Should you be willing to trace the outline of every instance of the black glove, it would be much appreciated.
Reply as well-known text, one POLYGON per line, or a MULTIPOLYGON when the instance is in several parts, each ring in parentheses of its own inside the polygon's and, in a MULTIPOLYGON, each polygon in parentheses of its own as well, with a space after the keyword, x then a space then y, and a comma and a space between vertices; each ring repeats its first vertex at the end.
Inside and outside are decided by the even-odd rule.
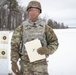
POLYGON ((12 62, 12 71, 17 75, 21 74, 19 72, 19 70, 18 66, 16 62, 12 62))
POLYGON ((46 47, 41 47, 37 49, 37 52, 42 55, 45 54, 49 54, 49 49, 46 47))

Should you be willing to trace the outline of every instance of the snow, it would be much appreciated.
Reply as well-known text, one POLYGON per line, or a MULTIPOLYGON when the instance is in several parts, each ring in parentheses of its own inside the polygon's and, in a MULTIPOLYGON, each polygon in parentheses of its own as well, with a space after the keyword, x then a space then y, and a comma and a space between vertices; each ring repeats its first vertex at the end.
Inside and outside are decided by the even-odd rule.
POLYGON ((63 29, 65 30, 59 29, 61 30, 55 30, 55 32, 57 35, 59 42, 59 46, 57 50, 54 54, 49 56, 48 61, 49 59, 48 66, 49 74, 52 75, 76 75, 76 29, 63 29))
MULTIPOLYGON (((56 52, 48 57, 47 59, 48 61, 48 69, 49 75, 76 75, 76 29, 54 29, 55 32, 58 38, 59 44, 59 46, 56 52)), ((13 32, 9 32, 9 44, 7 45, 9 45, 8 49, 9 47, 8 52, 9 50, 8 58, 6 59, 0 59, 0 75, 5 75, 3 74, 8 72, 11 73, 12 72, 11 68, 10 55, 10 44, 12 33, 13 32), (8 70, 7 68, 8 66, 8 70)))

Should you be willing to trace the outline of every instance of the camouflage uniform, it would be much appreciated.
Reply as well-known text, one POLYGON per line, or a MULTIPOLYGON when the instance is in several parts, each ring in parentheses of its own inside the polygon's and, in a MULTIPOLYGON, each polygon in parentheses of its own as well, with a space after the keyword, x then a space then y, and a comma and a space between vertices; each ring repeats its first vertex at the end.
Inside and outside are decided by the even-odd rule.
POLYGON ((20 75, 48 75, 48 71, 47 67, 48 67, 46 59, 44 59, 33 62, 30 62, 29 59, 26 49, 26 47, 25 49, 23 45, 21 52, 21 54, 19 48, 21 41, 22 39, 23 43, 23 44, 29 41, 33 40, 37 38, 41 41, 42 46, 46 46, 49 50, 45 55, 46 55, 46 58, 50 55, 52 54, 57 50, 58 46, 58 41, 57 37, 52 29, 52 28, 45 24, 45 22, 40 19, 34 23, 35 22, 32 22, 28 19, 22 23, 18 28, 16 28, 12 36, 11 45, 11 61, 16 62, 17 62, 20 57, 20 75))

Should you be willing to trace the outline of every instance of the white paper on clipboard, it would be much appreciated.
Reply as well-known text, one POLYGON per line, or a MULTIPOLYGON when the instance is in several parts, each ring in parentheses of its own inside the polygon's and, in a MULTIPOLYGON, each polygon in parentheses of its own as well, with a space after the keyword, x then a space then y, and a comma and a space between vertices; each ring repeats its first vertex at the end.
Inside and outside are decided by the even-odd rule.
POLYGON ((34 39, 36 40, 33 40, 24 44, 29 57, 30 61, 31 62, 32 62, 46 58, 45 55, 42 55, 38 54, 37 49, 41 47, 41 43, 39 39, 34 39))

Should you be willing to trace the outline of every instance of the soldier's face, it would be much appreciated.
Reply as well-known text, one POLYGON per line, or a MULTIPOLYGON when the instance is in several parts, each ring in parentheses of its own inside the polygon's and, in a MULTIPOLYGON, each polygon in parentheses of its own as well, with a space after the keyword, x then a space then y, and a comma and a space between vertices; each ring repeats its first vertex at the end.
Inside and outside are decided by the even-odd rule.
POLYGON ((28 10, 29 18, 31 19, 35 19, 39 16, 40 12, 39 9, 33 8, 32 8, 28 10))

